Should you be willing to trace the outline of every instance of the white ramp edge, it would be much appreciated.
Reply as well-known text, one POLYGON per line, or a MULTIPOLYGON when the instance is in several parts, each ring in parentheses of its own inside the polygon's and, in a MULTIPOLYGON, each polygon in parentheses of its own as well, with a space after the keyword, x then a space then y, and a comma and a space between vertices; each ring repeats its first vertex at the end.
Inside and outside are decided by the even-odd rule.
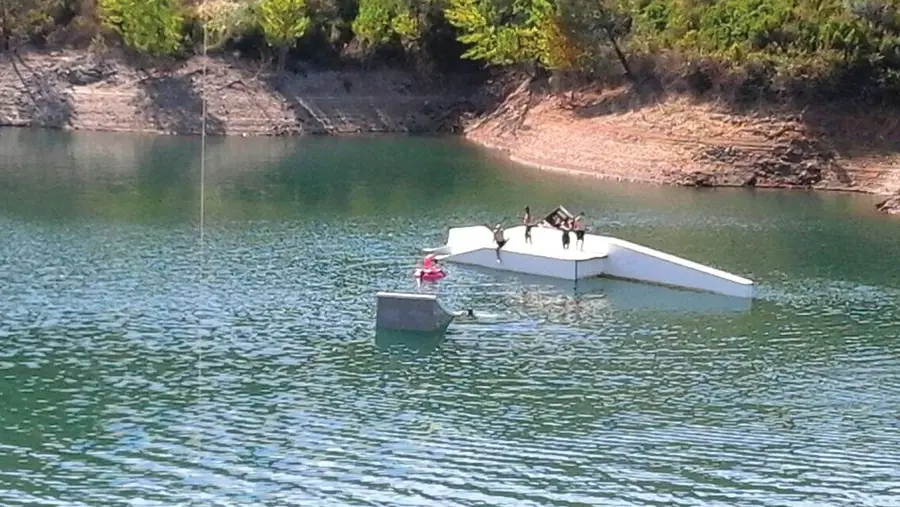
POLYGON ((716 293, 735 297, 753 298, 755 294, 754 281, 721 270, 633 243, 615 238, 606 238, 609 244, 609 257, 604 275, 615 277, 716 293))

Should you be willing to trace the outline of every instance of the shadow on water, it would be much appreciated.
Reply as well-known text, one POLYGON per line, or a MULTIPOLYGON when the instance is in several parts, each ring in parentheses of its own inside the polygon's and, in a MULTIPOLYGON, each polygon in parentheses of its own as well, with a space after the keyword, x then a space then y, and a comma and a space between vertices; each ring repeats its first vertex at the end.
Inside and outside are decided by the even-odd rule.
POLYGON ((136 159, 134 184, 132 192, 140 198, 139 212, 155 216, 165 215, 187 219, 193 218, 197 208, 198 190, 195 186, 196 176, 192 170, 199 163, 192 142, 173 143, 167 138, 151 138, 144 148, 135 152, 136 159))
POLYGON ((309 139, 295 144, 293 153, 271 164, 259 174, 244 172, 236 181, 235 188, 251 192, 267 192, 268 198, 291 203, 308 213, 359 212, 366 214, 391 210, 408 210, 412 202, 418 207, 425 208, 454 199, 465 185, 462 181, 470 171, 458 158, 454 146, 439 138, 420 138, 413 142, 403 138, 360 137, 350 142, 344 139, 309 139))
POLYGON ((583 279, 576 282, 540 276, 505 272, 477 266, 465 266, 465 268, 490 276, 499 281, 516 286, 537 286, 549 287, 556 293, 576 299, 590 298, 592 296, 602 296, 609 306, 619 310, 688 313, 742 313, 750 311, 753 303, 751 299, 687 290, 652 284, 607 278, 599 278, 583 279))
POLYGON ((446 330, 434 332, 418 332, 395 330, 376 328, 375 335, 375 343, 378 348, 384 351, 403 354, 411 353, 415 355, 427 355, 435 351, 446 340, 446 330))
POLYGON ((380 350, 403 355, 412 354, 418 356, 424 356, 433 353, 444 343, 463 333, 475 331, 483 331, 490 328, 495 328, 502 332, 533 331, 536 324, 534 320, 524 319, 525 320, 506 318, 498 314, 475 311, 475 317, 459 315, 443 331, 422 332, 375 328, 375 344, 380 350))

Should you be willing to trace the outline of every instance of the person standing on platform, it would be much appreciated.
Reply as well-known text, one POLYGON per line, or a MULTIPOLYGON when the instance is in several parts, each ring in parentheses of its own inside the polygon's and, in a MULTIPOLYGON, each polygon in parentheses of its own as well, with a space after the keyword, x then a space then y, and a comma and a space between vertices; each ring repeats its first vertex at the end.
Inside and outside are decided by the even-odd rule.
POLYGON ((525 242, 531 245, 532 241, 531 230, 533 227, 532 219, 529 206, 525 206, 524 210, 523 223, 525 227, 525 242))
POLYGON ((571 219, 566 218, 561 221, 560 228, 562 231, 562 243, 563 249, 569 249, 570 241, 570 232, 573 227, 571 219))
POLYGON ((494 242, 496 246, 496 252, 497 262, 500 263, 501 261, 500 255, 500 251, 505 245, 508 241, 508 239, 504 237, 504 232, 502 224, 498 223, 492 228, 487 224, 484 226, 492 231, 493 237, 494 242))
POLYGON ((584 245, 584 237, 585 233, 584 218, 584 212, 580 212, 575 218, 574 223, 574 229, 576 237, 576 247, 583 251, 584 245))

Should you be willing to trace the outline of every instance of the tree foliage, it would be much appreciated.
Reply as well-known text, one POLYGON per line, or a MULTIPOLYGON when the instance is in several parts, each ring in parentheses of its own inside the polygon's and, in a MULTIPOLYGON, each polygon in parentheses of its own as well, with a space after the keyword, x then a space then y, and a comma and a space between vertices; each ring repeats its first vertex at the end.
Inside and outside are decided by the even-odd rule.
POLYGON ((306 0, 260 0, 257 6, 258 20, 267 41, 270 46, 283 49, 290 46, 306 33, 310 23, 310 19, 307 14, 307 7, 306 0))
POLYGON ((195 14, 206 29, 209 46, 216 48, 235 36, 248 31, 257 26, 253 3, 237 0, 209 0, 197 6, 195 14))
POLYGON ((857 88, 861 85, 897 86, 900 67, 900 20, 897 2, 890 0, 716 0, 631 0, 628 4, 636 23, 633 45, 657 51, 671 51, 687 55, 714 59, 734 68, 749 66, 764 70, 770 78, 783 77, 811 82, 832 79, 832 88, 857 88))
POLYGON ((595 66, 595 61, 604 55, 603 48, 610 47, 627 75, 633 76, 626 56, 619 43, 630 34, 632 21, 627 13, 602 0, 557 0, 559 4, 560 24, 563 30, 563 36, 579 47, 586 48, 578 56, 587 57, 579 62, 578 66, 585 71, 595 66))
POLYGON ((3 49, 9 49, 16 39, 21 37, 23 24, 25 20, 35 7, 27 2, 12 2, 8 0, 0 0, 0 39, 3 49))
POLYGON ((97 19, 92 12, 81 12, 96 1, 103 25, 113 29, 127 46, 150 54, 173 54, 181 48, 185 36, 197 38, 184 18, 202 20, 215 45, 248 33, 262 34, 266 44, 278 50, 282 63, 288 49, 299 43, 308 53, 323 50, 337 56, 356 39, 367 58, 380 53, 371 50, 386 46, 422 55, 432 40, 454 50, 429 49, 433 54, 458 55, 457 41, 464 47, 463 58, 491 65, 522 65, 590 74, 611 68, 610 61, 630 75, 629 63, 637 58, 671 62, 712 62, 730 71, 762 68, 767 80, 790 78, 800 83, 836 79, 834 87, 859 88, 858 83, 883 88, 900 86, 900 2, 895 0, 205 0, 0 0, 0 43, 46 39, 47 34, 69 22, 97 19), (679 57, 660 59, 659 55, 679 57))
POLYGON ((61 23, 69 23, 75 15, 75 0, 0 0, 0 49, 10 49, 23 41, 42 41, 61 23))
POLYGON ((260 0, 256 7, 259 25, 269 46, 278 50, 278 68, 283 70, 288 50, 306 33, 310 25, 306 0, 260 0))
POLYGON ((118 33, 126 45, 138 51, 152 55, 168 55, 176 53, 181 47, 183 36, 182 31, 185 14, 176 0, 99 0, 100 14, 103 24, 118 33))
POLYGON ((398 41, 405 46, 410 47, 420 36, 420 24, 409 5, 401 0, 360 0, 358 13, 352 24, 352 30, 364 47, 382 46, 398 41))
POLYGON ((473 0, 450 0, 444 14, 451 25, 459 30, 459 40, 470 47, 462 56, 471 59, 482 60, 493 65, 509 65, 519 63, 527 63, 550 69, 566 68, 572 65, 577 50, 563 35, 559 25, 556 5, 550 0, 514 0, 510 3, 473 0))

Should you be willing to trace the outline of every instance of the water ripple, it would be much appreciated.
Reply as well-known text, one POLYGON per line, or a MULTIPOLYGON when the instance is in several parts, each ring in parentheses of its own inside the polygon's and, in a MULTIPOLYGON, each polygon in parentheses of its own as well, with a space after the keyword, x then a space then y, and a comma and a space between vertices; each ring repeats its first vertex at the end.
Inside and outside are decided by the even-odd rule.
MULTIPOLYGON (((900 418, 900 374, 898 290, 887 283, 851 282, 808 273, 784 276, 763 270, 761 296, 749 309, 696 294, 611 281, 574 286, 453 266, 441 284, 416 289, 410 275, 423 239, 407 216, 384 220, 355 217, 342 224, 305 220, 226 222, 211 226, 201 259, 197 239, 187 228, 114 225, 98 222, 41 225, 3 219, 8 240, 0 244, 0 383, 2 390, 0 499, 4 505, 445 505, 449 506, 702 505, 890 505, 900 492, 900 418), (388 336, 381 347, 372 328, 375 291, 385 288, 439 292, 452 308, 474 307, 483 320, 455 324, 442 341, 412 343, 388 336)), ((425 216, 427 235, 440 237, 442 218, 425 216)))

